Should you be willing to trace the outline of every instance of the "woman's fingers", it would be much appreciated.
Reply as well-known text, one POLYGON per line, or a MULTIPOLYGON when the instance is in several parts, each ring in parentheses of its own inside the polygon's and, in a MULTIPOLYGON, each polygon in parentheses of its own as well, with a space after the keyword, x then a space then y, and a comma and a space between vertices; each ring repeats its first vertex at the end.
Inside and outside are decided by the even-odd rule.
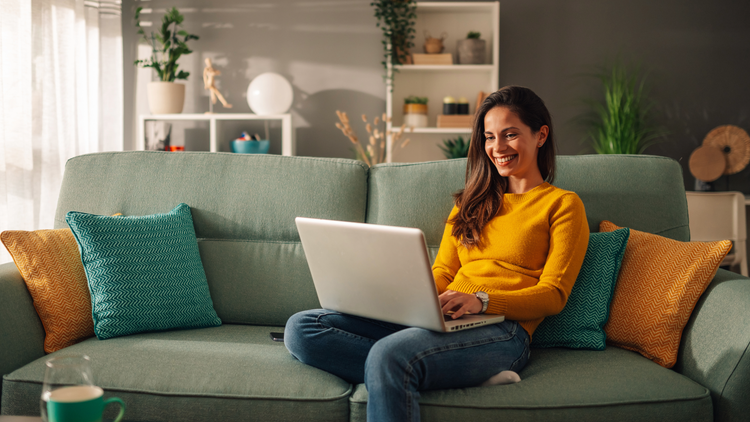
POLYGON ((462 294, 460 295, 451 295, 444 303, 441 299, 442 305, 442 312, 446 314, 451 311, 455 312, 452 314, 453 320, 460 317, 468 311, 468 308, 471 302, 470 301, 471 296, 462 294))
POLYGON ((439 296, 443 314, 446 314, 451 311, 453 311, 452 318, 454 319, 459 318, 469 311, 473 308, 477 308, 477 302, 479 308, 472 313, 477 313, 481 311, 481 302, 475 295, 448 290, 439 296))

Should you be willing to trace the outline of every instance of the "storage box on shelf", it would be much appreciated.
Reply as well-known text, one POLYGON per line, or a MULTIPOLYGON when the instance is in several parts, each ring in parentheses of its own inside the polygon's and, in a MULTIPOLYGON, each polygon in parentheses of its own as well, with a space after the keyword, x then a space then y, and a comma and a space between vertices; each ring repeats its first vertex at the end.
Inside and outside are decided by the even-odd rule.
MULTIPOLYGON (((444 41, 445 49, 443 53, 452 55, 454 64, 438 65, 403 65, 389 66, 389 73, 393 75, 393 83, 386 86, 386 114, 392 118, 386 129, 392 132, 397 131, 404 122, 403 99, 411 95, 428 97, 428 127, 415 129, 407 136, 412 139, 407 148, 387 149, 386 162, 402 162, 435 160, 444 158, 437 145, 445 138, 459 134, 471 134, 471 128, 466 126, 465 121, 456 122, 456 127, 448 127, 447 122, 438 126, 438 116, 442 114, 442 101, 445 96, 476 98, 479 92, 495 92, 499 87, 499 1, 487 2, 417 2, 415 28, 416 32, 415 43, 412 53, 423 54, 424 32, 436 33, 448 32, 444 41), (487 64, 464 65, 457 64, 456 49, 457 40, 464 39, 470 31, 481 32, 481 38, 487 41, 487 64)), ((475 105, 470 101, 470 116, 475 112, 475 105)), ((450 121, 452 116, 444 116, 441 122, 447 117, 450 121)))

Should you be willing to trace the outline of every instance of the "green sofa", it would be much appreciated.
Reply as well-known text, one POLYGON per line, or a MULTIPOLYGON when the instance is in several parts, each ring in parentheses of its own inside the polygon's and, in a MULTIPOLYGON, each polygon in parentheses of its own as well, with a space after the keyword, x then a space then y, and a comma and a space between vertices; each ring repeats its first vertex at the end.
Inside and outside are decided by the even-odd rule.
MULTIPOLYGON (((297 362, 268 333, 279 329, 294 312, 319 306, 293 219, 296 215, 421 228, 434 259, 452 202, 451 194, 463 186, 466 160, 380 165, 371 169, 354 160, 210 153, 121 152, 92 154, 73 158, 67 164, 55 219, 56 228, 67 227, 63 216, 71 210, 100 214, 142 215, 169 211, 181 201, 190 205, 214 307, 224 323, 221 327, 140 334, 100 341, 94 337, 54 354, 81 353, 91 356, 96 383, 127 402, 126 419, 136 421, 218 420, 319 421, 364 421, 367 395, 364 385, 351 385, 334 376, 297 362)), ((424 392, 421 401, 423 420, 430 421, 717 421, 737 421, 750 419, 750 356, 745 356, 750 340, 750 280, 721 269, 700 300, 684 332, 677 366, 667 370, 635 353, 610 346, 604 351, 533 349, 529 365, 521 372, 522 382, 510 385, 424 392)), ((577 192, 585 204, 591 231, 596 231, 602 220, 684 241, 689 240, 686 201, 680 165, 669 158, 644 156, 559 156, 556 185, 577 192)), ((38 415, 40 390, 44 374, 43 329, 21 277, 12 263, 0 266, 0 371, 3 375, 0 412, 5 415, 38 415)))

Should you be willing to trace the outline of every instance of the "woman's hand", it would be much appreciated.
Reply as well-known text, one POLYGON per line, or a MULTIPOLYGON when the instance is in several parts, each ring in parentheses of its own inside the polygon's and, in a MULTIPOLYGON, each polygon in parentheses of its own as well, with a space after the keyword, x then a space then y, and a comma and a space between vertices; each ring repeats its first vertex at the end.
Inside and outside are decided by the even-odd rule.
POLYGON ((446 290, 445 292, 439 295, 439 298, 443 314, 448 314, 449 311, 453 311, 452 318, 455 319, 460 317, 468 312, 474 314, 480 313, 482 309, 482 301, 474 295, 450 290, 446 290))

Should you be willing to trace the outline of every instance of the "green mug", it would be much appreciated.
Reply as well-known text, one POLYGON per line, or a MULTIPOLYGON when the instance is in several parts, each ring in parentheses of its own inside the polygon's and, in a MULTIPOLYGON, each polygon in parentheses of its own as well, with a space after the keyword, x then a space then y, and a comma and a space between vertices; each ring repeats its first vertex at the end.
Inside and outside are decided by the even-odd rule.
POLYGON ((92 386, 71 386, 57 389, 50 392, 48 397, 47 406, 47 418, 48 422, 101 422, 105 406, 110 403, 120 403, 120 411, 114 422, 119 422, 122 418, 125 411, 125 404, 120 398, 110 398, 106 400, 103 399, 103 391, 100 387, 92 386))

